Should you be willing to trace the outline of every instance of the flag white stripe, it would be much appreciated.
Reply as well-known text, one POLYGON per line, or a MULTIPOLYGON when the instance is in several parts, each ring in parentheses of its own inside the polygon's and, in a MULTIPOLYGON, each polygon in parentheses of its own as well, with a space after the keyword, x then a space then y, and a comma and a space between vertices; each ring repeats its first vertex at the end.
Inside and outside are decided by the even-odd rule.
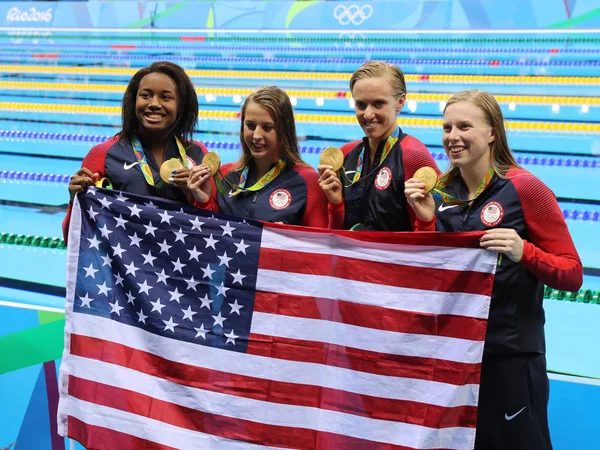
MULTIPOLYGON (((420 402, 446 407, 467 406, 477 406, 479 385, 472 384, 461 386, 427 380, 385 376, 318 364, 284 360, 230 351, 181 341, 177 342, 109 319, 85 314, 79 314, 72 333, 110 341, 153 354, 166 359, 203 368, 269 380, 318 386, 382 398, 420 402)), ((60 369, 67 368, 69 364, 63 364, 60 369)))
POLYGON ((370 261, 419 267, 464 271, 473 271, 487 273, 494 273, 496 268, 497 253, 493 252, 483 252, 479 249, 436 246, 410 245, 367 242, 344 236, 326 233, 317 233, 297 230, 273 229, 265 227, 262 232, 261 247, 266 248, 304 253, 327 254, 370 261))
POLYGON ((328 321, 254 312, 252 320, 251 333, 287 338, 320 342, 387 354, 429 358, 474 364, 480 362, 482 358, 484 342, 464 339, 432 335, 402 333, 375 329, 328 321))
POLYGON ((490 296, 452 292, 448 293, 435 291, 406 288, 317 275, 291 273, 265 269, 259 269, 257 275, 256 290, 260 291, 339 300, 360 304, 435 315, 444 314, 486 319, 488 315, 490 296))
POLYGON ((64 403, 70 415, 88 424, 106 428, 160 444, 177 448, 240 450, 274 448, 228 439, 175 426, 156 420, 70 397, 64 403))
POLYGON ((271 425, 307 429, 350 436, 355 438, 417 448, 445 448, 460 449, 467 445, 472 437, 473 429, 464 427, 438 429, 400 422, 375 419, 339 412, 310 407, 274 403, 203 390, 186 386, 122 367, 83 358, 74 357, 74 375, 80 378, 138 392, 145 395, 197 410, 237 419, 254 421, 271 425))

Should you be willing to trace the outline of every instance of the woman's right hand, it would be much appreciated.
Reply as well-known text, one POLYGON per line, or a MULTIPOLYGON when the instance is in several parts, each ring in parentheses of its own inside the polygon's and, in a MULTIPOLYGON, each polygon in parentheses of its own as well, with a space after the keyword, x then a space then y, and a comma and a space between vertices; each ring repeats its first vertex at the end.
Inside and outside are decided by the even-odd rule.
POLYGON ((318 170, 320 175, 319 184, 331 204, 338 205, 343 202, 343 193, 341 181, 338 176, 329 165, 319 165, 318 170))
POLYGON ((418 219, 423 222, 431 222, 435 216, 435 202, 431 193, 425 193, 425 184, 415 178, 412 178, 405 182, 405 194, 407 201, 415 213, 418 219))
POLYGON ((212 185, 210 181, 210 169, 206 166, 201 164, 197 166, 192 167, 191 171, 187 180, 187 186, 198 203, 207 203, 210 199, 212 192, 212 185))
POLYGON ((94 184, 93 178, 94 176, 90 170, 84 167, 83 167, 72 176, 69 183, 68 189, 70 196, 70 202, 74 202, 73 201, 76 194, 84 191, 88 187, 94 184))

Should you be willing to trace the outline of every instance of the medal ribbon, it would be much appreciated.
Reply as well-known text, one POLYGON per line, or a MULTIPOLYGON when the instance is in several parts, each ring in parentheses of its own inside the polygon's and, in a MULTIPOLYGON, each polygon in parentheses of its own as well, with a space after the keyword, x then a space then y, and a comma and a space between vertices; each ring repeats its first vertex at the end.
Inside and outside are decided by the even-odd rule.
POLYGON ((442 177, 438 182, 432 192, 437 194, 441 197, 443 204, 458 205, 473 202, 486 188, 493 178, 495 171, 493 167, 490 168, 482 180, 473 198, 468 200, 459 199, 441 190, 445 188, 454 180, 459 172, 459 168, 455 168, 442 177))
MULTIPOLYGON (((238 184, 235 184, 231 182, 219 172, 223 181, 224 181, 233 189, 227 194, 230 196, 236 196, 242 192, 252 191, 259 191, 270 183, 283 171, 287 164, 283 160, 279 159, 276 165, 255 183, 251 186, 247 188, 245 187, 249 170, 249 166, 244 167, 240 176, 240 180, 238 184)), ((218 176, 215 176, 215 180, 218 189, 222 194, 226 194, 224 186, 218 176)))
MULTIPOLYGON (((397 142, 399 138, 399 127, 397 126, 392 134, 388 137, 386 141, 380 158, 377 167, 373 168, 370 173, 372 173, 377 170, 383 163, 391 151, 393 147, 397 142)), ((356 170, 352 180, 348 185, 343 186, 347 188, 354 184, 361 178, 364 162, 364 157, 366 148, 364 146, 359 155, 356 170)), ((347 176, 343 167, 342 167, 341 171, 343 176, 347 180, 349 180, 348 176, 347 176)))
MULTIPOLYGON (((152 186, 156 186, 155 185, 154 179, 146 157, 145 152, 138 138, 135 135, 131 142, 134 154, 137 160, 140 164, 141 169, 147 183, 152 186)), ((188 169, 187 155, 185 150, 179 139, 175 135, 175 139, 182 162, 183 166, 188 169)))

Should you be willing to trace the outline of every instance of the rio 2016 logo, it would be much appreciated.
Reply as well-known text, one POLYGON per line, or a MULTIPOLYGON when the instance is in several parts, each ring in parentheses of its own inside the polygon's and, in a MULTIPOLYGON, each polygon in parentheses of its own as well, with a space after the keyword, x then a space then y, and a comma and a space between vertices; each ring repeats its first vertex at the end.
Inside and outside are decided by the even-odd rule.
POLYGON ((335 20, 336 18, 341 25, 347 25, 351 23, 355 25, 359 25, 372 16, 373 12, 373 7, 368 4, 360 6, 354 5, 347 6, 342 4, 335 7, 333 13, 335 20))
POLYGON ((49 8, 44 11, 39 11, 34 7, 32 7, 27 10, 22 10, 17 7, 13 7, 8 10, 6 17, 6 22, 50 22, 53 17, 53 9, 49 8))

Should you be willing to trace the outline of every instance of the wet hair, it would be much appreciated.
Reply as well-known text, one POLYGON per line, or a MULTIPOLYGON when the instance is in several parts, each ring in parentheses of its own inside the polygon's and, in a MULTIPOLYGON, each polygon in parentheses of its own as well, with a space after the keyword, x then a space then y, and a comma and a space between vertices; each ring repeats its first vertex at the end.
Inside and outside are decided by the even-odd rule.
POLYGON ((245 100, 241 109, 240 138, 243 151, 243 154, 238 163, 239 167, 247 166, 251 160, 251 152, 244 139, 244 126, 246 110, 250 103, 254 103, 266 109, 269 113, 274 123, 277 136, 278 144, 281 150, 281 158, 288 166, 299 165, 305 166, 307 165, 300 157, 293 110, 292 105, 287 93, 275 86, 264 86, 252 92, 245 100))
POLYGON ((373 60, 364 64, 355 71, 350 80, 349 85, 351 93, 357 81, 370 78, 375 78, 387 76, 390 78, 394 96, 399 97, 403 94, 406 94, 406 84, 404 75, 400 68, 395 65, 387 63, 383 61, 377 61, 373 60))
POLYGON ((184 142, 188 143, 192 141, 194 129, 198 118, 198 101, 195 89, 189 77, 180 65, 165 61, 160 61, 143 68, 134 74, 127 87, 122 102, 122 128, 120 139, 131 140, 139 129, 139 122, 136 113, 136 99, 141 80, 147 75, 153 73, 163 73, 173 80, 177 88, 177 117, 171 127, 166 132, 166 136, 175 135, 184 142))
POLYGON ((447 102, 444 109, 444 114, 450 105, 460 102, 469 102, 483 111, 486 123, 492 128, 492 132, 494 136, 494 140, 491 145, 491 159, 493 168, 499 176, 505 177, 510 167, 519 167, 509 147, 506 134, 503 115, 499 105, 493 95, 485 91, 475 89, 458 92, 451 96, 447 102))

